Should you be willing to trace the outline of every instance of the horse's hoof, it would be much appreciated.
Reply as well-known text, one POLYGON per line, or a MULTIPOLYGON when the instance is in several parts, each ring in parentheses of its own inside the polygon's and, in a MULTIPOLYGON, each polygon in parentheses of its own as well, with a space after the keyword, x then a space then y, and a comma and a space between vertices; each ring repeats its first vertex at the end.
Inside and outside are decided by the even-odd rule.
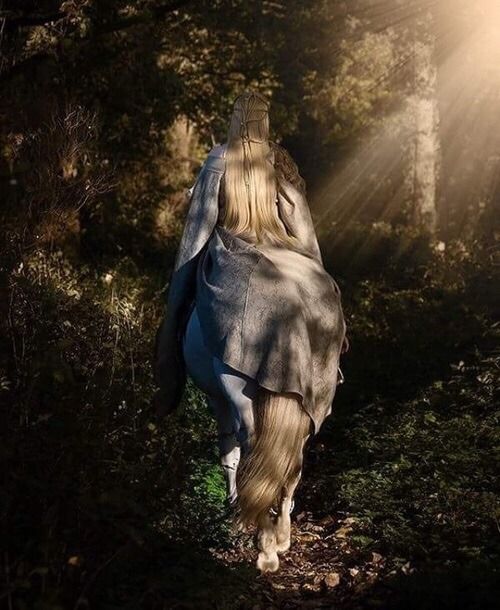
POLYGON ((258 570, 262 573, 268 572, 273 573, 277 571, 279 567, 279 560, 278 556, 276 552, 268 553, 261 552, 258 557, 256 565, 258 570))

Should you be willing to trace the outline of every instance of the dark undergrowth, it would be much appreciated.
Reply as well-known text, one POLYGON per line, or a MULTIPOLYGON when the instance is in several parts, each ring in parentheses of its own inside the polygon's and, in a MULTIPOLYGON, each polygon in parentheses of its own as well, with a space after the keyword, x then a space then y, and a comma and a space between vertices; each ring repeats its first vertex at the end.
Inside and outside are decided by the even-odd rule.
POLYGON ((160 280, 127 259, 96 268, 76 266, 63 254, 40 250, 26 257, 4 277, 9 293, 1 367, 3 483, 0 496, 3 579, 2 601, 11 609, 120 608, 203 608, 334 607, 339 608, 478 609, 493 608, 499 595, 497 570, 499 549, 498 422, 499 327, 494 292, 497 270, 490 250, 477 244, 450 244, 446 250, 433 248, 416 234, 376 227, 356 229, 371 246, 355 256, 340 242, 326 252, 329 267, 341 284, 352 347, 342 364, 347 383, 339 388, 333 415, 309 447, 303 481, 297 497, 295 543, 278 576, 259 578, 253 567, 250 537, 233 534, 224 515, 224 485, 217 461, 214 426, 201 395, 190 385, 181 412, 158 423, 149 407, 153 388, 150 370, 153 335, 161 313, 160 280))

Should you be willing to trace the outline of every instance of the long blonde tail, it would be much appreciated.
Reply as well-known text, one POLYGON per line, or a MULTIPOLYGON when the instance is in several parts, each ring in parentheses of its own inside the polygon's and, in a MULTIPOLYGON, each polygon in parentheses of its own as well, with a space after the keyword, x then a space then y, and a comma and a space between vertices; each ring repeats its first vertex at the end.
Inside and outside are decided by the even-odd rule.
POLYGON ((277 394, 266 391, 262 391, 254 407, 255 423, 256 428, 254 443, 248 455, 242 462, 238 470, 237 486, 239 510, 239 521, 242 526, 254 525, 261 526, 268 514, 271 507, 278 508, 279 502, 284 490, 300 474, 304 443, 309 433, 311 420, 302 407, 298 398, 290 394, 277 394))

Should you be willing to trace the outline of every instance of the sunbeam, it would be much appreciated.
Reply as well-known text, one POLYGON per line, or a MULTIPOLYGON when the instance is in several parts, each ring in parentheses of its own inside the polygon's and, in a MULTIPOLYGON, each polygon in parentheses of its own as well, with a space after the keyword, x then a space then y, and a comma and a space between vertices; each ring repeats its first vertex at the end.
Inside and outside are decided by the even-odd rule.
MULTIPOLYGON (((366 87, 375 87, 386 81, 395 106, 387 104, 388 113, 374 126, 368 119, 365 130, 360 130, 355 146, 346 151, 342 165, 337 166, 316 194, 315 207, 321 231, 325 234, 337 227, 361 220, 392 221, 406 212, 409 218, 430 214, 426 221, 428 226, 438 222, 443 236, 467 233, 470 215, 479 216, 494 205, 498 189, 497 171, 500 157, 500 132, 492 127, 500 117, 500 2, 496 0, 473 2, 442 0, 438 2, 397 2, 365 3, 357 8, 356 15, 371 32, 393 32, 394 55, 405 60, 391 63, 375 84, 366 76, 366 87), (411 176, 402 182, 394 176, 411 176)), ((360 41, 354 40, 346 44, 359 45, 360 41)), ((371 110, 380 114, 380 106, 371 110)))

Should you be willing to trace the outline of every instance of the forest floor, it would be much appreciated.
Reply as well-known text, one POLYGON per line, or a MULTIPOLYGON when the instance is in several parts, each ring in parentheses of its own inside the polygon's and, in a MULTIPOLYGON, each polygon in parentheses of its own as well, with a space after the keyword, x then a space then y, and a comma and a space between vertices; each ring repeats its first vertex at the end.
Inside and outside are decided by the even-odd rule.
POLYGON ((382 397, 370 405, 361 405, 355 418, 344 412, 333 417, 308 449, 304 476, 297 497, 290 551, 281 558, 280 570, 275 574, 260 575, 254 567, 256 553, 253 535, 230 533, 224 541, 207 548, 181 547, 171 558, 176 567, 167 569, 165 576, 178 582, 174 587, 158 583, 151 607, 249 609, 335 608, 343 610, 370 608, 417 610, 487 610, 496 608, 500 594, 498 567, 499 533, 495 521, 499 498, 487 490, 496 467, 490 445, 486 445, 493 421, 484 409, 491 410, 488 372, 498 369, 498 360, 481 358, 468 371, 458 370, 442 384, 431 383, 432 391, 439 396, 429 400, 422 396, 397 405, 402 412, 396 422, 389 423, 395 416, 382 397), (380 434, 378 449, 384 452, 381 458, 367 459, 354 448, 367 431, 380 434), (444 401, 452 412, 458 396, 466 413, 439 413, 444 401), (488 470, 489 475, 468 474, 463 471, 475 467, 488 470), (473 413, 466 402, 475 398, 477 412, 473 413), (156 605, 165 594, 169 597, 168 606, 156 605), (446 462, 457 473, 455 479, 447 469, 446 462), (340 511, 337 492, 343 501, 340 511))
POLYGON ((430 275, 426 281, 363 280, 345 295, 344 307, 350 318, 351 351, 343 358, 346 386, 339 386, 334 412, 307 449, 303 478, 296 497, 291 550, 282 557, 279 572, 260 576, 254 567, 256 552, 252 535, 228 533, 227 538, 205 546, 203 557, 186 564, 191 588, 172 599, 172 607, 243 608, 335 608, 343 610, 370 608, 417 610, 485 610, 496 608, 500 597, 499 553, 500 549, 498 466, 499 385, 500 357, 498 350, 499 324, 494 319, 492 282, 488 272, 475 270, 465 281, 455 281, 449 271, 444 271, 446 282, 430 275))
POLYGON ((498 324, 494 319, 490 277, 477 269, 464 281, 454 281, 451 271, 444 271, 445 282, 430 274, 426 282, 386 278, 378 283, 364 279, 344 296, 344 307, 350 320, 351 351, 342 359, 347 385, 339 387, 333 414, 307 449, 303 478, 297 495, 291 549, 281 560, 279 573, 259 576, 253 567, 257 555, 251 536, 233 536, 227 546, 215 545, 212 555, 240 579, 232 601, 219 601, 212 607, 271 608, 403 608, 410 610, 496 608, 500 594, 498 563, 500 546, 498 468, 499 379, 498 324))
MULTIPOLYGON (((257 575, 246 591, 239 594, 232 607, 259 609, 270 608, 336 608, 350 610, 365 608, 400 608, 420 610, 472 608, 483 610, 496 608, 500 594, 497 557, 499 532, 492 529, 493 538, 485 546, 490 548, 468 547, 468 536, 477 524, 472 516, 464 531, 454 526, 446 533, 446 523, 454 519, 466 518, 466 509, 462 515, 452 513, 459 507, 451 507, 444 497, 439 498, 435 521, 427 524, 421 534, 424 539, 417 549, 410 532, 379 531, 364 522, 373 490, 366 478, 366 472, 359 472, 366 483, 366 505, 359 511, 348 512, 328 509, 325 489, 352 454, 352 450, 335 430, 335 417, 332 422, 309 449, 306 471, 298 497, 290 551, 281 558, 280 570, 277 574, 257 575), (403 537, 396 544, 392 536, 403 537)), ((213 552, 215 557, 231 568, 254 564, 256 556, 254 541, 249 535, 235 536, 230 549, 215 548, 213 552)), ((473 494, 468 481, 465 489, 457 490, 466 505, 471 499, 466 496, 473 494)), ((459 393, 465 394, 464 381, 455 377, 447 383, 460 385, 459 393)), ((407 526, 419 529, 419 515, 413 514, 407 526)), ((386 489, 388 507, 393 500, 388 494, 398 494, 397 482, 392 489, 386 489)), ((400 498, 400 504, 413 504, 413 498, 409 494, 400 498)), ((423 482, 417 482, 422 494, 433 495, 423 482)), ((474 450, 464 437, 464 451, 474 450)), ((443 439, 444 459, 447 459, 447 441, 443 439)), ((409 445, 406 449, 410 455, 418 447, 409 445)), ((427 410, 427 420, 435 426, 434 419, 427 410)), ((495 500, 489 496, 490 508, 494 512, 495 500)), ((380 474, 380 463, 370 465, 380 474)), ((346 425, 346 419, 341 417, 339 425, 346 425)), ((400 408, 412 409, 407 403, 400 408)), ((380 514, 379 519, 392 519, 380 514)), ((384 481, 380 486, 384 494, 384 481)), ((409 467, 410 484, 412 473, 409 467)), ((405 526, 399 521, 402 531, 405 526)))
MULTIPOLYGON (((106 282, 100 289, 94 274, 68 268, 55 285, 49 264, 25 267, 18 281, 14 313, 32 338, 37 390, 28 387, 34 410, 22 419, 12 405, 6 430, 11 430, 0 447, 5 464, 6 483, 0 495, 3 539, 6 543, 0 600, 15 610, 125 610, 329 608, 344 610, 379 608, 390 610, 494 610, 500 598, 499 378, 498 269, 487 252, 459 247, 445 258, 425 249, 401 258, 401 238, 397 235, 392 247, 399 257, 385 263, 392 241, 381 241, 382 261, 370 252, 371 269, 363 262, 361 274, 350 270, 339 279, 352 348, 341 360, 346 383, 338 388, 333 413, 309 444, 293 517, 292 545, 276 574, 260 575, 255 567, 256 552, 251 534, 235 534, 224 511, 224 483, 217 455, 215 426, 201 394, 189 384, 180 412, 156 422, 151 411, 150 345, 144 339, 158 321, 140 317, 153 297, 149 284, 141 290, 144 273, 117 278, 109 296, 106 282)), ((339 270, 344 262, 330 254, 339 270)))

